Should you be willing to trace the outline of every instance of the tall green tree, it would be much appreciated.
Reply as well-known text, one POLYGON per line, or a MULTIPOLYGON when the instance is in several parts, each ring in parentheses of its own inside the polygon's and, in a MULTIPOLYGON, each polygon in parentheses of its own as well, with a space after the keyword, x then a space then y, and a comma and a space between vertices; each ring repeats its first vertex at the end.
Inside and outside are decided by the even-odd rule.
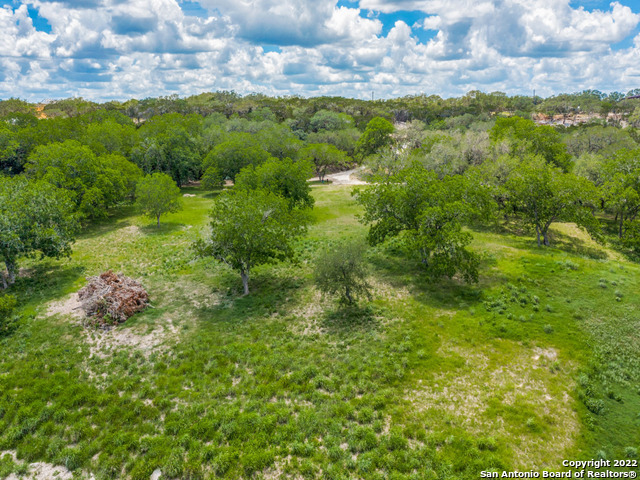
POLYGON ((82 216, 86 218, 98 218, 106 216, 108 208, 131 198, 134 184, 141 175, 140 169, 120 155, 112 154, 98 157, 89 148, 73 140, 36 147, 25 166, 26 173, 29 177, 45 180, 58 187, 67 190, 82 216))
POLYGON ((550 244, 548 232, 551 225, 555 222, 574 222, 580 227, 585 229, 594 236, 599 236, 599 224, 594 215, 594 206, 597 200, 597 192, 594 185, 585 178, 562 172, 559 168, 549 164, 541 157, 527 157, 512 174, 505 186, 511 204, 518 213, 519 217, 523 223, 535 229, 538 246, 550 244))
POLYGON ((173 213, 182 209, 181 194, 180 190, 173 179, 167 174, 160 172, 156 172, 143 178, 137 183, 136 190, 136 204, 146 216, 156 219, 157 225, 159 228, 161 215, 168 213, 173 213))
POLYGON ((314 199, 311 194, 311 188, 307 180, 313 175, 314 167, 310 161, 305 159, 294 161, 288 158, 281 160, 273 158, 256 167, 251 165, 242 169, 236 178, 235 189, 265 189, 281 196, 287 200, 292 207, 311 208, 314 204, 314 199))
POLYGON ((163 172, 171 176, 179 186, 201 177, 201 162, 202 154, 200 137, 202 133, 202 117, 195 115, 182 115, 178 113, 171 113, 156 116, 147 121, 138 131, 139 141, 132 151, 132 160, 146 173, 163 172))
POLYGON ((364 132, 357 142, 356 151, 362 158, 375 153, 381 148, 391 143, 392 139, 391 135, 394 131, 394 127, 392 123, 381 117, 375 117, 369 121, 364 132))
POLYGON ((462 228, 464 222, 479 214, 478 206, 489 201, 478 197, 489 195, 481 189, 470 188, 465 177, 457 175, 440 178, 434 173, 416 162, 409 167, 375 184, 354 191, 356 201, 364 207, 365 212, 360 221, 370 226, 368 238, 372 245, 379 244, 392 237, 396 237, 409 252, 416 255, 426 268, 427 275, 433 280, 445 276, 450 278, 459 273, 467 282, 478 281, 478 255, 467 249, 473 237, 462 228))
POLYGON ((69 255, 78 229, 78 224, 74 212, 74 206, 67 192, 52 185, 45 181, 29 180, 22 176, 10 178, 0 176, 0 255, 7 271, 1 275, 4 288, 14 283, 18 272, 18 262, 21 257, 33 257, 37 256, 58 258, 69 255))
POLYGON ((211 214, 211 231, 209 237, 196 243, 195 248, 201 255, 212 256, 240 273, 245 296, 249 293, 249 279, 253 267, 278 260, 284 260, 294 257, 292 242, 305 233, 308 219, 303 213, 295 209, 290 209, 287 201, 278 195, 262 189, 254 190, 240 189, 236 191, 226 191, 216 198, 211 214))
POLYGON ((490 138, 495 142, 506 140, 511 144, 511 154, 523 158, 529 155, 538 155, 543 157, 547 162, 560 168, 567 173, 571 168, 571 156, 567 150, 567 146, 563 143, 560 135, 553 127, 545 125, 539 126, 531 120, 515 116, 507 118, 502 117, 496 118, 496 124, 489 130, 490 138))
POLYGON ((606 180, 602 187, 602 192, 605 202, 605 209, 614 214, 617 222, 617 231, 618 237, 630 245, 634 245, 640 242, 638 228, 633 227, 640 211, 640 149, 635 150, 621 150, 612 158, 605 161, 602 166, 602 175, 606 180))
POLYGON ((326 174, 329 169, 340 167, 348 163, 348 158, 345 153, 334 146, 329 144, 310 144, 299 151, 298 158, 303 161, 310 161, 314 166, 315 174, 322 182, 326 174))
POLYGON ((216 167, 224 178, 230 178, 234 180, 236 176, 241 169, 249 165, 259 165, 271 157, 269 153, 261 146, 253 135, 246 133, 232 133, 227 140, 215 146, 204 159, 202 167, 204 171, 211 167, 216 167))

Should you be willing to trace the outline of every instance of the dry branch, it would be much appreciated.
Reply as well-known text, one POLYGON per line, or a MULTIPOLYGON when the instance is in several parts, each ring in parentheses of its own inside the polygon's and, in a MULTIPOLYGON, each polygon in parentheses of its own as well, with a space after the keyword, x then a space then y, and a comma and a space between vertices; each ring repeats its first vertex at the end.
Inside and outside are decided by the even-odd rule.
POLYGON ((149 298, 147 292, 139 282, 120 273, 116 274, 110 270, 97 276, 87 278, 88 284, 77 293, 82 309, 86 315, 93 318, 96 324, 103 326, 114 325, 125 321, 135 313, 143 310, 148 306, 149 298))

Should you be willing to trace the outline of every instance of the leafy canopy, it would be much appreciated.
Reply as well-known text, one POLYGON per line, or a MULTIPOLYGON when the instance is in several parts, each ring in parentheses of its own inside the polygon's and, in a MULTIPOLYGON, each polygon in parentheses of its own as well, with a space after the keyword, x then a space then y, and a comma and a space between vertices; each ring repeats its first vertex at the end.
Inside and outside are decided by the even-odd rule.
POLYGON ((510 203, 523 223, 536 229, 538 247, 542 244, 549 245, 548 228, 555 222, 575 222, 578 226, 587 230, 594 236, 598 235, 599 225, 593 214, 593 206, 596 200, 596 190, 593 184, 584 178, 562 172, 559 168, 548 164, 543 157, 526 157, 515 170, 505 184, 510 203))
POLYGON ((98 157, 87 147, 74 140, 69 140, 60 143, 38 146, 30 156, 26 165, 26 172, 29 177, 44 180, 60 188, 67 190, 81 215, 88 218, 99 218, 107 215, 107 209, 131 197, 133 186, 141 175, 140 169, 120 155, 111 154, 98 157))
POLYGON ((309 144, 299 151, 299 159, 305 161, 309 161, 313 163, 316 176, 322 181, 328 170, 328 169, 338 167, 347 163, 348 159, 345 153, 334 146, 329 144, 309 144))
POLYGON ((290 209, 287 201, 276 194, 263 189, 253 190, 239 189, 235 191, 225 191, 216 198, 211 214, 211 232, 207 239, 196 243, 195 248, 201 255, 212 256, 240 273, 245 295, 249 293, 249 278, 252 268, 261 264, 292 258, 294 254, 292 241, 306 232, 307 218, 301 211, 290 209))
POLYGON ((144 215, 156 219, 158 227, 160 224, 160 218, 162 214, 176 212, 182 208, 181 193, 179 188, 171 177, 164 173, 156 172, 141 179, 138 183, 136 189, 136 204, 142 211, 144 215))
POLYGON ((235 189, 265 189, 281 196, 289 202, 291 207, 312 208, 314 204, 314 199, 311 194, 311 188, 307 180, 313 175, 314 167, 308 159, 302 159, 296 162, 288 158, 281 160, 273 158, 256 167, 251 165, 242 169, 236 178, 235 189))
POLYGON ((368 235, 371 245, 379 244, 392 237, 397 237, 403 246, 418 257, 425 266, 429 277, 433 280, 443 276, 451 278, 458 273, 467 281, 478 281, 478 256, 467 249, 472 239, 471 234, 462 230, 462 222, 480 213, 478 205, 489 204, 488 193, 477 186, 471 186, 466 178, 458 175, 439 178, 434 172, 427 170, 417 162, 409 167, 375 184, 354 191, 356 201, 364 207, 365 212, 361 219, 363 223, 371 225, 368 235))
POLYGON ((552 127, 546 125, 538 126, 531 120, 515 116, 510 118, 499 117, 489 132, 490 137, 494 142, 506 140, 511 144, 511 154, 524 158, 528 155, 540 155, 549 163, 560 168, 565 172, 571 169, 571 155, 567 152, 567 147, 561 140, 560 134, 552 127))
POLYGON ((224 178, 231 178, 233 181, 241 169, 249 165, 258 165, 270 158, 270 154, 262 148, 253 135, 246 133, 232 133, 227 141, 215 146, 204 159, 203 166, 204 171, 211 167, 216 167, 224 178))
POLYGON ((394 131, 394 127, 392 123, 381 117, 375 117, 370 120, 363 134, 360 138, 357 143, 356 151, 362 158, 375 153, 381 148, 391 143, 392 139, 391 135, 394 131))
POLYGON ((10 178, 0 176, 0 258, 5 264, 8 276, 2 278, 5 286, 14 282, 18 267, 17 263, 20 257, 32 257, 37 255, 56 258, 69 255, 78 229, 77 220, 73 212, 74 206, 67 192, 56 187, 45 181, 31 180, 21 176, 10 178))
POLYGON ((371 285, 367 282, 368 270, 364 258, 365 245, 360 242, 350 241, 334 245, 321 253, 316 260, 314 272, 314 278, 317 288, 324 294, 334 295, 338 294, 342 302, 348 304, 354 304, 359 296, 371 299, 371 285))

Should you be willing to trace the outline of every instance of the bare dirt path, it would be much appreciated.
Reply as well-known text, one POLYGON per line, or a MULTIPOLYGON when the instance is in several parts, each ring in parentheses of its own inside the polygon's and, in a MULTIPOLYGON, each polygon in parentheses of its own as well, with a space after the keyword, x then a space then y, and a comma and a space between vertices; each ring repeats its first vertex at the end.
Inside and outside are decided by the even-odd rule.
MULTIPOLYGON (((368 183, 361 180, 354 174, 362 170, 362 166, 357 168, 346 171, 329 174, 325 176, 325 179, 330 181, 334 185, 363 185, 368 183)), ((313 181, 318 181, 318 177, 315 177, 310 180, 313 181)))

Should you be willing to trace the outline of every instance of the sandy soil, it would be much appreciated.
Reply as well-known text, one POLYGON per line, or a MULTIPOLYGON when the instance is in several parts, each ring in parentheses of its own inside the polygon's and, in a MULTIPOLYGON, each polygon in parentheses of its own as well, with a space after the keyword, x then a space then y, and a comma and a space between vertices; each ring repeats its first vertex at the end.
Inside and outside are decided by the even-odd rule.
MULTIPOLYGON (((331 181, 333 185, 363 185, 368 183, 361 180, 356 177, 355 173, 361 170, 361 168, 357 168, 346 171, 329 174, 325 176, 325 179, 331 181)), ((317 181, 319 180, 316 176, 309 181, 317 181)))

